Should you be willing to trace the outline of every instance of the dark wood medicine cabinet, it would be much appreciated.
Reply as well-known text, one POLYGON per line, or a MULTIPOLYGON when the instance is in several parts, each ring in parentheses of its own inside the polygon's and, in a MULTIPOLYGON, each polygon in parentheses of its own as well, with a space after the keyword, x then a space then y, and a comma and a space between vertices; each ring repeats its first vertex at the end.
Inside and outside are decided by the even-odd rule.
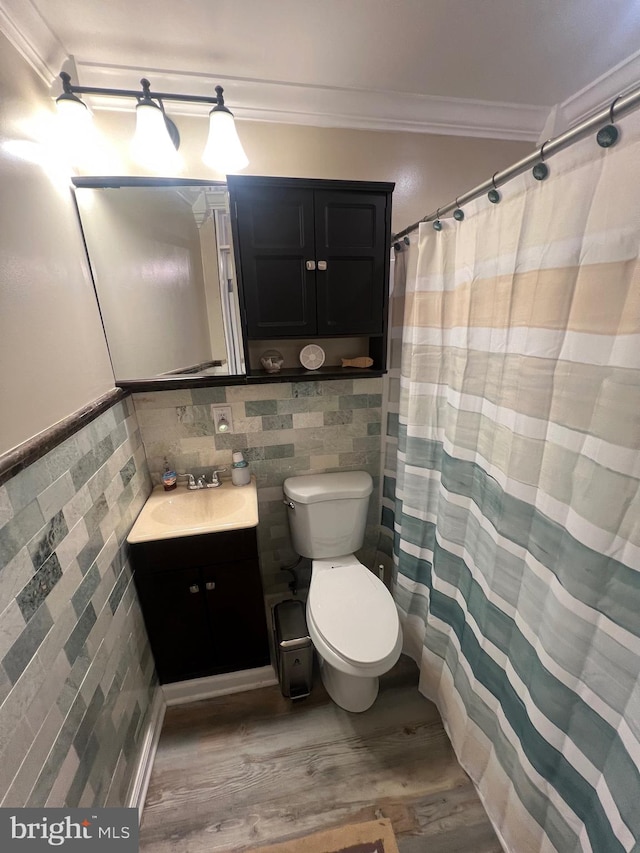
POLYGON ((390 252, 392 183, 243 176, 229 176, 230 212, 244 335, 245 363, 249 381, 286 381, 380 375, 386 370, 386 353, 390 252), (297 354, 308 343, 317 343, 325 352, 325 363, 320 369, 310 371, 301 366, 297 354), (281 372, 270 375, 264 370, 259 357, 272 348, 282 353, 285 360, 281 372), (370 368, 341 367, 341 359, 368 356, 374 361, 370 368))

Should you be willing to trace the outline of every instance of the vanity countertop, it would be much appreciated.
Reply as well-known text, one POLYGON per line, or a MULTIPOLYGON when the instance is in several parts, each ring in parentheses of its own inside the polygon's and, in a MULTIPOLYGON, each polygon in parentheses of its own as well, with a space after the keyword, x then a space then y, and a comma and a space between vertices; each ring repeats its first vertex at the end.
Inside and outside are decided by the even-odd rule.
POLYGON ((175 490, 165 491, 161 485, 155 487, 143 507, 127 538, 130 544, 255 527, 258 523, 258 506, 255 476, 246 486, 235 486, 229 481, 224 481, 220 487, 190 490, 184 485, 179 485, 175 490))

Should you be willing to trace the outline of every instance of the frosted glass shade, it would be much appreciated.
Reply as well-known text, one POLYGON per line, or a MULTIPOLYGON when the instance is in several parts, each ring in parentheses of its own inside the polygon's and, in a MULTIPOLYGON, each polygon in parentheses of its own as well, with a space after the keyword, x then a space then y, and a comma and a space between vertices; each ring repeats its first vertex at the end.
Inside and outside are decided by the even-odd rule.
POLYGON ((156 171, 176 170, 180 165, 180 158, 168 132, 162 110, 153 103, 139 103, 136 107, 136 129, 131 145, 132 156, 139 164, 156 171))
POLYGON ((66 95, 59 97, 56 101, 56 109, 58 114, 66 129, 66 132, 72 132, 76 130, 80 132, 86 132, 86 128, 90 126, 92 118, 88 108, 82 101, 72 96, 68 98, 66 95))
POLYGON ((202 157, 204 163, 211 168, 223 174, 240 170, 245 168, 249 162, 238 136, 233 115, 225 109, 219 109, 213 108, 209 114, 209 136, 202 157))

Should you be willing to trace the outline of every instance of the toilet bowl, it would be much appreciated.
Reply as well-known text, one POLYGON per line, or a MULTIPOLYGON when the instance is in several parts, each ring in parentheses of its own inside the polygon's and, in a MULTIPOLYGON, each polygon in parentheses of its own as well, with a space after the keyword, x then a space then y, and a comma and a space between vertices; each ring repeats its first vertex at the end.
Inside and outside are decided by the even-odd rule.
POLYGON ((299 554, 312 559, 312 573, 306 611, 309 634, 320 659, 322 680, 332 700, 347 711, 360 712, 367 710, 375 701, 378 691, 379 676, 388 671, 398 660, 402 644, 402 634, 397 610, 391 595, 381 580, 358 561, 353 552, 363 545, 368 503, 373 481, 367 472, 345 472, 298 476, 285 480, 284 491, 294 547, 299 554))
POLYGON ((395 604, 385 585, 351 554, 335 560, 314 560, 306 611, 309 634, 320 661, 322 682, 333 701, 345 710, 352 712, 363 712, 373 705, 378 693, 379 676, 388 671, 398 660, 402 645, 402 634, 395 604))

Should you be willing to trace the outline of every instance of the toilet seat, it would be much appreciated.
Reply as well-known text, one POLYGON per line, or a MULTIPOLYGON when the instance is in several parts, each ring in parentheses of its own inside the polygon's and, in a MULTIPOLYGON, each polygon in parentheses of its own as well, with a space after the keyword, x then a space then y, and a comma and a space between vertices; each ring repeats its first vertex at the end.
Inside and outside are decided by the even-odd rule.
POLYGON ((313 562, 313 571, 307 607, 314 631, 319 637, 339 658, 355 667, 378 667, 389 658, 396 660, 399 653, 400 628, 398 614, 392 597, 382 581, 365 567, 352 554, 337 560, 317 560, 313 562))

